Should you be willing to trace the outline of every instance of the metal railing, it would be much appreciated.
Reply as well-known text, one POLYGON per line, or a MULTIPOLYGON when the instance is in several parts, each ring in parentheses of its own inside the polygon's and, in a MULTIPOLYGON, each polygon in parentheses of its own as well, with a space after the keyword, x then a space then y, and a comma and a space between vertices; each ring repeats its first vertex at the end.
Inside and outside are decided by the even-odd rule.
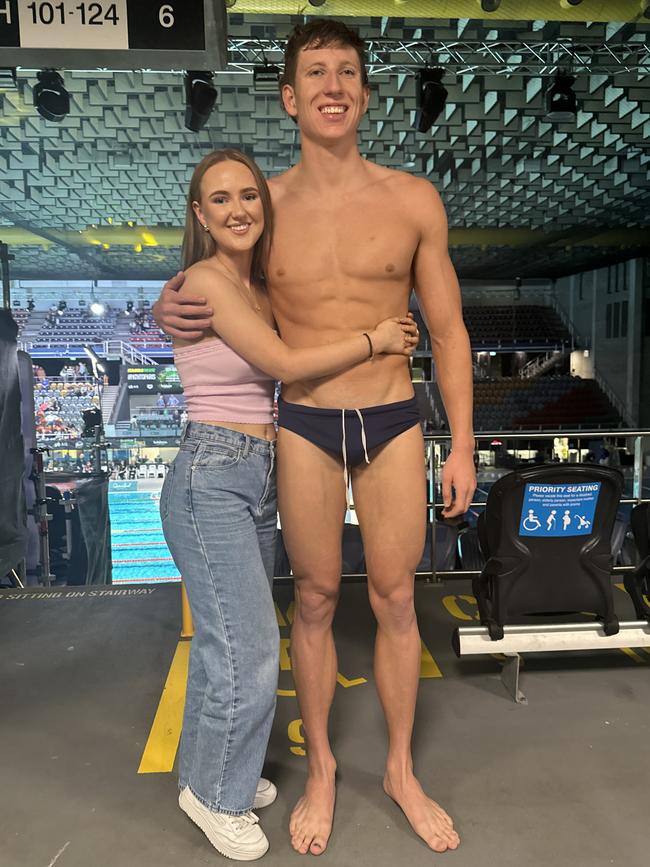
POLYGON ((100 357, 119 356, 124 363, 137 364, 152 366, 158 364, 155 360, 148 356, 132 345, 119 340, 102 340, 96 341, 92 340, 62 341, 63 340, 45 340, 19 341, 19 348, 31 355, 37 360, 39 356, 35 353, 43 352, 47 350, 56 352, 60 357, 71 356, 75 357, 81 355, 84 345, 90 346, 100 357))

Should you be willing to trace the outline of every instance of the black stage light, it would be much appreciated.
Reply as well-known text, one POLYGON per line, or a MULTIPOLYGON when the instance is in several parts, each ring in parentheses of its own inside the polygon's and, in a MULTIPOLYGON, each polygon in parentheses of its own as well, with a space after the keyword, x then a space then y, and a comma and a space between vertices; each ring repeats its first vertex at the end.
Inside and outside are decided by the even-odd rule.
POLYGON ((559 122, 575 120, 577 115, 577 99, 572 87, 575 82, 575 77, 564 72, 558 72, 553 82, 547 91, 545 96, 547 109, 546 120, 559 122))
POLYGON ((265 64, 254 67, 253 72, 253 93, 277 93, 279 86, 281 72, 278 66, 271 64, 265 64))
POLYGON ((126 308, 126 313, 128 316, 132 312, 134 305, 132 301, 127 301, 126 308))
POLYGON ((213 74, 205 71, 187 71, 185 78, 186 110, 185 115, 185 127, 194 132, 198 132, 204 128, 217 101, 218 92, 213 83, 213 74))
POLYGON ((61 300, 58 304, 57 310, 58 314, 61 314, 65 311, 67 307, 67 303, 65 300, 61 300))
POLYGON ((33 90, 34 105, 41 116, 47 120, 60 123, 70 112, 70 97, 63 85, 63 79, 59 73, 54 70, 43 70, 37 74, 38 81, 33 90))
POLYGON ((444 108, 448 94, 448 92, 441 82, 444 74, 444 69, 437 67, 431 68, 427 67, 419 70, 417 87, 418 103, 415 126, 419 132, 424 133, 430 129, 444 108))
POLYGON ((501 0, 481 0, 481 7, 482 11, 489 13, 493 13, 499 8, 501 0))
POLYGON ((31 313, 35 308, 35 303, 31 298, 27 303, 27 308, 31 313))

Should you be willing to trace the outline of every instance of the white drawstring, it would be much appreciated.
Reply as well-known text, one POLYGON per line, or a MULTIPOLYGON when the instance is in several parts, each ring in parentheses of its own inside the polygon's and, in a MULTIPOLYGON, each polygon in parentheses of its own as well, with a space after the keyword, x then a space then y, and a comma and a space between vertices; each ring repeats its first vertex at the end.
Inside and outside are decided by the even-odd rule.
POLYGON ((367 449, 366 436, 364 422, 362 415, 359 409, 355 409, 360 422, 361 428, 361 436, 364 453, 366 464, 370 463, 368 456, 367 449))
MULTIPOLYGON (((345 423, 345 410, 342 410, 342 454, 344 466, 344 476, 346 503, 346 510, 350 510, 351 506, 349 487, 350 484, 347 457, 346 432, 345 423)), ((354 409, 359 419, 361 427, 361 438, 366 464, 370 463, 367 451, 367 444, 364 421, 361 413, 359 409, 354 409)))

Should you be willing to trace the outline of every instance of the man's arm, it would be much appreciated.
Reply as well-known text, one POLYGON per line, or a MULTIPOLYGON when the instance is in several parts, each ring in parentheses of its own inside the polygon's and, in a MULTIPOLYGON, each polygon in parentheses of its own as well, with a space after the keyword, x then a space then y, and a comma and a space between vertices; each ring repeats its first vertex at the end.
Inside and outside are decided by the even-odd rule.
POLYGON ((421 238, 415 258, 415 292, 431 337, 437 380, 449 422, 452 436, 452 451, 444 466, 442 477, 442 487, 445 517, 452 517, 466 512, 475 490, 476 482, 473 458, 474 445, 473 424, 473 373, 469 337, 463 321, 460 288, 448 251, 448 235, 446 214, 438 193, 429 183, 418 181, 417 205, 422 221, 421 238))
POLYGON ((152 309, 152 314, 159 327, 170 336, 186 340, 198 339, 204 336, 206 331, 211 328, 212 308, 208 306, 207 301, 205 297, 190 295, 179 295, 179 290, 184 283, 185 277, 183 272, 179 272, 165 284, 158 299, 152 309))

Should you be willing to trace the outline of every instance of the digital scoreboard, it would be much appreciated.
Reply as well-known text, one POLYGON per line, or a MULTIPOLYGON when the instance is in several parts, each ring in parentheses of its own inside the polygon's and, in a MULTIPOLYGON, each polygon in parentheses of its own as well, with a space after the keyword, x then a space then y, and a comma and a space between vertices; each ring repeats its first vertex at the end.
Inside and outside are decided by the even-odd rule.
POLYGON ((131 394, 179 394, 183 392, 179 375, 174 365, 156 365, 152 366, 132 367, 127 368, 127 391, 131 394))
POLYGON ((0 0, 0 65, 4 67, 79 69, 98 69, 212 70, 223 69, 227 66, 226 15, 223 0, 56 0, 0 0))

